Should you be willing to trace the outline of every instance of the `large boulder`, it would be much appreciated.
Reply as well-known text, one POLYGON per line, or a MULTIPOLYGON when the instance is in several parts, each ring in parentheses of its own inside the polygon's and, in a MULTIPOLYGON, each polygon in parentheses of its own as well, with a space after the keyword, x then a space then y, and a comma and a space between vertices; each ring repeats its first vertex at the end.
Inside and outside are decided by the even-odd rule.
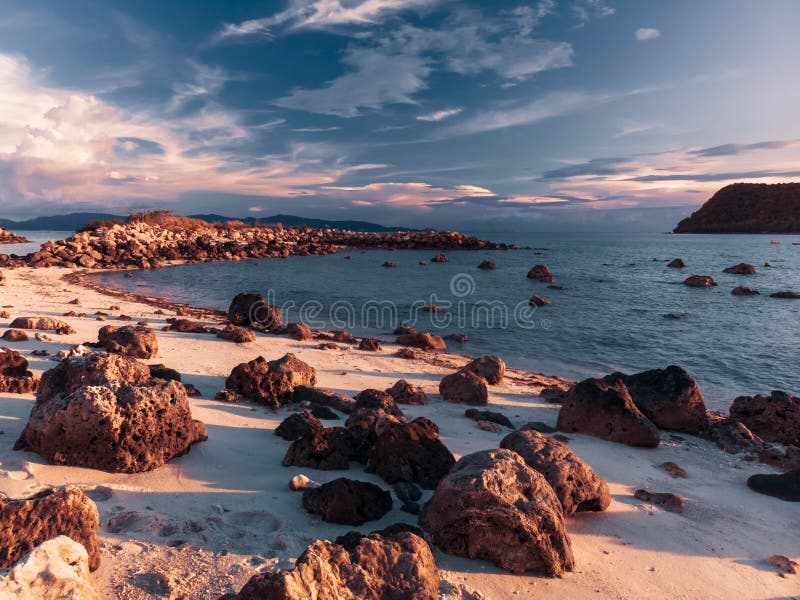
POLYGON ((60 535, 66 535, 83 546, 88 554, 88 565, 93 570, 97 569, 100 563, 100 555, 97 531, 99 524, 99 516, 96 505, 75 486, 69 486, 59 489, 54 488, 40 492, 28 499, 11 499, 0 493, 0 568, 7 568, 19 560, 41 543, 60 535))
POLYGON ((800 469, 781 474, 758 474, 748 477, 747 484, 749 488, 758 493, 778 498, 787 501, 800 502, 800 469))
POLYGON ((744 423, 746 427, 765 441, 800 446, 800 399, 794 397, 788 393, 780 391, 774 391, 768 396, 757 395, 752 397, 745 396, 737 397, 732 404, 730 410, 731 418, 744 423))
POLYGON ((314 338, 314 333, 306 324, 299 322, 295 323, 290 323, 286 325, 287 326, 280 331, 286 334, 293 339, 299 341, 310 340, 314 338))
POLYGON ((28 369, 28 361, 16 351, 5 347, 0 347, 0 393, 30 393, 38 389, 39 379, 34 377, 28 369))
POLYGON ((230 323, 236 326, 250 326, 256 329, 271 331, 279 328, 281 324, 281 313, 278 307, 268 304, 265 298, 261 294, 247 293, 239 293, 232 301, 229 307, 227 316, 230 323))
POLYGON ((718 285, 711 276, 703 275, 692 275, 687 278, 683 282, 685 286, 692 287, 700 288, 713 287, 718 285))
POLYGON ((621 381, 625 384, 635 405, 653 424, 662 429, 679 431, 689 433, 697 433, 707 426, 707 412, 702 394, 692 376, 679 366, 671 365, 664 369, 655 369, 632 375, 627 375, 617 372, 603 378, 610 383, 621 381))
POLYGON ((399 417, 404 416, 401 410, 397 405, 393 396, 386 391, 369 388, 358 393, 355 398, 355 409, 378 409, 383 411, 387 414, 399 417))
POLYGON ((301 385, 295 387, 293 394, 293 401, 302 403, 305 402, 320 406, 327 406, 342 412, 349 413, 355 408, 356 401, 353 397, 323 388, 301 385))
POLYGON ((429 400, 422 387, 414 385, 404 379, 400 379, 391 387, 385 391, 399 404, 418 405, 424 405, 428 404, 429 400))
POLYGON ((517 453, 505 449, 480 451, 461 458, 441 481, 430 501, 423 506, 420 518, 421 525, 444 552, 467 558, 488 560, 504 570, 517 574, 534 571, 550 576, 560 576, 566 571, 572 571, 574 564, 570 541, 565 528, 563 510, 555 493, 543 475, 528 466, 517 453))
POLYGON ((156 334, 150 327, 142 325, 117 327, 109 325, 101 328, 98 333, 99 344, 108 351, 126 356, 143 359, 155 358, 158 353, 158 346, 156 334))
POLYGON ((97 588, 90 574, 88 553, 83 546, 64 535, 60 535, 39 545, 12 567, 4 577, 0 577, 0 598, 20 600, 103 600, 103 596, 97 588))
POLYGON ((578 383, 570 389, 562 404, 557 423, 557 427, 560 431, 581 433, 607 440, 633 446, 656 447, 660 441, 659 432, 655 425, 641 413, 634 403, 623 381, 610 382, 599 379, 588 379, 578 383))
POLYGON ((554 490, 566 515, 584 511, 603 511, 609 506, 611 499, 609 488, 605 481, 595 473, 591 466, 583 461, 562 441, 545 435, 532 429, 523 429, 509 434, 501 442, 500 446, 513 451, 520 455, 529 466, 543 475, 554 490))
POLYGON ((216 333, 216 337, 237 343, 247 343, 255 341, 256 337, 254 332, 249 329, 229 324, 223 329, 216 333))
POLYGON ((49 331, 53 331, 59 334, 72 334, 76 332, 69 324, 51 317, 18 317, 11 322, 8 328, 15 329, 42 330, 49 331))
POLYGON ((723 272, 728 274, 747 275, 753 275, 757 273, 756 268, 752 265, 745 263, 740 263, 730 267, 725 268, 723 272))
POLYGON ((308 488, 304 490, 302 500, 303 508, 308 512, 318 515, 326 522, 351 525, 361 525, 368 521, 379 519, 392 509, 392 499, 390 493, 371 483, 349 479, 343 477, 324 484, 317 488, 308 488))
POLYGON ((502 383, 506 368, 504 361, 498 356, 491 355, 476 359, 464 366, 461 370, 470 372, 485 379, 488 384, 497 385, 502 383))
POLYGON ((260 356, 251 361, 237 365, 226 380, 226 388, 235 392, 246 398, 275 407, 292 401, 292 393, 297 386, 315 386, 317 381, 315 369, 299 359, 295 355, 290 353, 277 360, 269 361, 260 356))
POLYGON ((304 468, 312 468, 322 470, 345 470, 349 468, 349 461, 359 459, 353 436, 346 427, 315 428, 311 427, 309 433, 292 442, 285 455, 282 462, 283 466, 294 466, 304 468))
POLYGON ((93 352, 85 355, 75 355, 64 359, 55 367, 47 371, 42 375, 39 393, 39 398, 48 399, 61 395, 65 397, 70 395, 82 387, 91 386, 118 386, 124 384, 141 384, 147 382, 151 377, 149 367, 143 363, 124 356, 102 352, 93 352))
POLYGON ((543 265, 536 265, 530 269, 527 275, 528 278, 547 283, 555 283, 556 279, 552 273, 549 268, 543 265))
POLYGON ((324 426, 319 418, 307 411, 300 413, 295 413, 283 420, 275 430, 275 434, 288 441, 294 441, 302 437, 313 435, 317 431, 324 429, 324 426))
POLYGON ((400 345, 418 348, 424 350, 437 351, 446 349, 446 344, 441 336, 429 334, 424 332, 412 333, 398 335, 395 342, 400 345))
POLYGON ((415 483, 424 488, 433 489, 448 472, 455 462, 454 456, 440 440, 438 428, 433 422, 424 417, 420 417, 409 423, 388 422, 380 428, 368 460, 368 471, 378 474, 388 483, 407 482, 415 483))
POLYGON ((314 541, 297 560, 292 570, 267 571, 253 576, 238 594, 228 594, 219 600, 438 600, 440 581, 434 558, 428 545, 422 538, 410 531, 400 531, 389 533, 374 533, 359 540, 352 549, 327 541, 314 541))
POLYGON ((446 401, 478 406, 485 406, 488 402, 488 391, 487 384, 485 379, 469 371, 461 370, 446 376, 440 381, 439 388, 441 397, 446 401))

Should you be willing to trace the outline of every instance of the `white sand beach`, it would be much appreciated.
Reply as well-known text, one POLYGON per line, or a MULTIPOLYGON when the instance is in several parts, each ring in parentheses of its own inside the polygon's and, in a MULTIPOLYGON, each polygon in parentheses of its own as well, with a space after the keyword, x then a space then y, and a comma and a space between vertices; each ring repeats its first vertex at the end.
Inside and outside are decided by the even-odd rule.
MULTIPOLYGON (((208 425, 208 441, 194 445, 188 453, 151 472, 132 475, 50 465, 35 453, 12 451, 33 403, 33 395, 0 394, 0 493, 23 498, 49 486, 83 485, 100 511, 102 564, 93 575, 107 599, 171 598, 215 599, 224 593, 237 590, 256 572, 277 566, 287 568, 312 540, 337 537, 354 528, 326 523, 302 510, 299 493, 288 490, 287 482, 299 472, 321 483, 346 475, 390 489, 381 479, 352 462, 349 472, 290 468, 280 466, 288 444, 272 431, 291 411, 285 408, 276 412, 252 403, 227 403, 213 400, 233 366, 261 355, 270 360, 291 352, 316 369, 320 386, 353 395, 366 388, 386 389, 402 377, 422 386, 432 400, 427 406, 402 406, 408 417, 426 416, 439 425, 442 440, 457 457, 482 449, 496 448, 505 433, 485 432, 464 416, 465 406, 442 401, 437 393, 440 379, 468 360, 451 354, 411 361, 393 356, 398 347, 387 338, 381 352, 316 349, 316 341, 298 342, 285 337, 259 334, 255 343, 235 344, 206 335, 159 331, 166 317, 148 305, 122 301, 62 280, 68 269, 18 269, 5 271, 7 282, 0 290, 0 305, 14 317, 43 315, 64 318, 77 332, 66 336, 45 332, 52 341, 31 340, 7 345, 24 353, 36 375, 56 365, 51 357, 31 357, 31 350, 43 348, 53 353, 97 338, 97 330, 121 314, 149 321, 157 331, 160 353, 155 360, 177 370, 203 394, 190 400, 193 416, 208 425), (60 317, 69 310, 89 313, 87 318, 60 317), (111 313, 103 323, 94 319, 97 310, 111 313), (77 297, 81 306, 68 304, 77 297)), ((559 579, 506 573, 488 563, 450 556, 433 547, 443 581, 442 596, 449 599, 576 598, 745 598, 770 599, 800 597, 800 575, 781 575, 765 561, 771 554, 800 555, 800 512, 796 504, 756 494, 747 488, 744 481, 753 473, 776 472, 770 467, 724 453, 711 442, 688 435, 662 432, 658 449, 639 449, 570 433, 570 447, 608 481, 613 497, 611 506, 602 513, 579 513, 566 519, 575 557, 576 570, 559 579), (679 515, 634 499, 634 489, 675 493, 686 498, 686 510, 679 515), (674 479, 657 465, 672 460, 688 472, 687 479, 674 479)), ((533 420, 555 425, 559 407, 540 398, 537 394, 551 379, 510 369, 503 384, 490 387, 489 408, 504 413, 517 427, 533 420)), ((399 501, 384 518, 358 528, 366 533, 400 521, 416 524, 417 517, 401 511, 399 501)), ((0 320, 1 334, 10 320, 0 320)))

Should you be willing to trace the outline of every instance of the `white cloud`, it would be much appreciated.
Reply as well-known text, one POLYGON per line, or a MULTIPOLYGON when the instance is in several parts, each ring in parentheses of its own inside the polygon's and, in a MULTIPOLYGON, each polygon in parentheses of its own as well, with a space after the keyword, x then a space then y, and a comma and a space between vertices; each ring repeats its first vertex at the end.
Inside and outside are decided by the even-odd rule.
POLYGON ((635 35, 636 40, 641 41, 653 40, 661 36, 661 32, 659 29, 651 28, 640 28, 636 30, 635 35))
POLYGON ((376 205, 389 206, 399 206, 407 208, 413 208, 423 212, 430 212, 433 206, 451 203, 466 198, 492 198, 497 196, 490 190, 482 187, 471 185, 459 185, 451 187, 442 187, 420 182, 401 183, 397 182, 387 182, 383 183, 373 183, 362 186, 324 186, 321 191, 325 195, 349 201, 356 206, 372 206, 376 205))
POLYGON ((452 108, 450 109, 443 109, 435 112, 417 116, 416 119, 420 121, 433 122, 438 122, 459 114, 463 111, 463 108, 452 108))
POLYGON ((614 15, 616 13, 616 9, 612 7, 604 0, 575 0, 572 6, 572 10, 579 23, 579 28, 592 20, 614 15))

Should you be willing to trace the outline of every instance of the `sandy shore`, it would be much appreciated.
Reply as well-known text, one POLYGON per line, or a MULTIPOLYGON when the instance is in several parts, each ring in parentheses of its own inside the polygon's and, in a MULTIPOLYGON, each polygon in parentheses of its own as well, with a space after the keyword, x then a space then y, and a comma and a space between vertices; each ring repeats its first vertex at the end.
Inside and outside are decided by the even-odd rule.
MULTIPOLYGON (((340 477, 344 472, 286 468, 280 464, 288 444, 271 432, 290 411, 273 412, 253 404, 228 404, 212 400, 233 366, 261 355, 271 360, 291 351, 318 370, 319 385, 352 395, 366 388, 386 388, 402 377, 421 385, 433 400, 426 406, 402 406, 408 417, 427 416, 440 426, 442 439, 456 456, 498 446, 503 435, 484 431, 462 415, 465 407, 440 401, 437 391, 440 378, 465 362, 465 358, 446 354, 435 360, 408 361, 392 356, 398 347, 388 342, 378 354, 347 348, 336 351, 317 350, 314 342, 298 342, 282 337, 259 335, 254 343, 238 345, 209 336, 157 331, 161 355, 148 363, 163 363, 181 372, 185 383, 195 384, 203 396, 191 400, 193 415, 208 425, 209 441, 194 446, 188 454, 150 473, 118 475, 85 469, 47 465, 38 455, 11 450, 27 419, 34 397, 0 394, 0 493, 24 497, 50 485, 83 484, 97 503, 101 518, 102 564, 94 576, 108 599, 173 598, 211 599, 240 588, 253 573, 274 566, 290 567, 294 558, 315 538, 331 539, 353 528, 325 523, 303 512, 299 493, 288 491, 287 480, 301 472, 321 483, 340 477)), ((456 558, 433 549, 442 575, 444 598, 467 598, 466 591, 480 591, 485 598, 800 598, 800 576, 780 577, 765 561, 771 554, 800 555, 800 512, 795 504, 755 494, 744 485, 748 475, 772 469, 722 452, 708 441, 663 432, 661 446, 654 450, 638 449, 571 434, 570 446, 609 482, 614 501, 605 513, 580 513, 567 519, 577 570, 561 579, 510 575, 487 563, 456 558), (674 492, 688 499, 684 514, 674 514, 633 499, 634 489, 674 492), (673 479, 657 466, 666 461, 676 462, 688 472, 688 479, 673 479)), ((71 309, 92 314, 99 310, 146 319, 158 330, 169 315, 156 315, 154 306, 115 299, 61 279, 67 269, 21 269, 6 272, 7 282, 0 290, 0 304, 14 316, 59 316, 71 309), (108 311, 110 304, 119 304, 120 311, 108 311), (80 307, 67 304, 79 297, 80 307)), ((558 408, 536 396, 547 378, 512 370, 503 385, 490 387, 490 408, 502 412, 518 426, 532 420, 555 424, 558 408)), ((50 358, 31 357, 29 352, 40 347, 54 352, 87 341, 96 341, 98 328, 115 321, 99 322, 90 318, 64 318, 77 333, 12 344, 26 355, 37 374, 55 365, 50 358)), ((400 511, 398 502, 389 514, 360 528, 368 532, 399 521, 415 523, 417 517, 400 511)), ((388 487, 378 477, 364 473, 362 465, 354 465, 346 475, 388 487)), ((8 326, 0 320, 0 334, 8 326)))

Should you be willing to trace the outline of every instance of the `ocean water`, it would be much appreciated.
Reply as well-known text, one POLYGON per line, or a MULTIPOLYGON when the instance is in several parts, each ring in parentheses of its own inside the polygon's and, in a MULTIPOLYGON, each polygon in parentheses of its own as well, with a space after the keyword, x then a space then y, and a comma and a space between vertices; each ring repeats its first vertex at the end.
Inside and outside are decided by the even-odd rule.
POLYGON ((387 335, 401 321, 438 334, 463 333, 469 337, 465 344, 448 341, 449 350, 472 355, 497 354, 512 366, 573 378, 603 375, 614 370, 632 372, 679 363, 696 378, 710 407, 724 411, 735 396, 779 389, 800 393, 800 300, 771 299, 768 294, 781 290, 800 290, 800 245, 800 236, 625 234, 505 234, 477 232, 483 238, 532 247, 516 251, 448 251, 449 263, 421 265, 436 253, 429 251, 346 251, 336 255, 178 266, 159 270, 135 272, 131 280, 118 273, 96 274, 97 280, 111 287, 225 310, 237 292, 259 292, 284 309, 284 321, 303 320, 313 327, 349 328, 358 334, 387 335), (565 290, 559 291, 525 277, 529 268, 540 263, 549 267, 565 290), (692 289, 681 284, 689 274, 711 274, 719 284, 715 289, 692 289), (723 268, 746 261, 759 269, 755 276, 724 275, 723 268), (760 290, 760 297, 733 297, 730 290, 741 283, 760 290), (526 303, 533 293, 547 298, 552 304, 533 310, 526 303), (486 258, 498 264, 497 271, 481 271, 476 266, 486 258), (679 256, 688 264, 684 269, 667 268, 666 262, 679 256), (419 307, 432 303, 444 308, 440 313, 423 312, 419 307), (677 320, 663 318, 664 313, 684 314, 677 320), (397 268, 382 268, 384 260, 398 263, 397 268))
POLYGON ((0 244, 0 254, 16 254, 22 256, 40 249, 41 244, 47 241, 52 240, 64 239, 74 234, 72 231, 11 231, 25 237, 30 241, 26 243, 14 244, 0 244))

